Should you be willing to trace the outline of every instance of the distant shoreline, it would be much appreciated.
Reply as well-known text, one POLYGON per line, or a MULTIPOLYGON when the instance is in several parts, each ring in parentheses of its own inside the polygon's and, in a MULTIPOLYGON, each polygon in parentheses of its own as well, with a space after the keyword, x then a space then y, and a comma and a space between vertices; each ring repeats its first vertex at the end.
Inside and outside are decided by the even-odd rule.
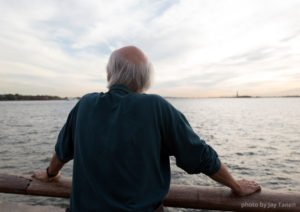
POLYGON ((182 98, 191 99, 205 99, 222 98, 228 98, 235 99, 252 98, 254 99, 259 98, 300 98, 300 95, 294 95, 290 96, 237 96, 239 97, 233 96, 228 96, 212 97, 178 97, 164 96, 164 98, 175 99, 184 99, 182 98))
POLYGON ((1 95, 0 96, 0 101, 29 101, 46 100, 69 100, 69 98, 65 97, 63 98, 58 96, 42 95, 29 95, 11 94, 3 94, 1 95))
MULTIPOLYGON (((0 94, 0 101, 40 101, 59 100, 68 100, 79 99, 82 97, 63 97, 47 95, 29 95, 11 94, 0 94)), ((243 96, 229 96, 209 97, 180 97, 164 96, 164 98, 175 99, 184 99, 184 98, 188 99, 192 99, 211 98, 238 98, 236 99, 243 98, 290 98, 299 98, 300 96, 300 95, 296 95, 278 96, 250 96, 247 95, 243 96)))

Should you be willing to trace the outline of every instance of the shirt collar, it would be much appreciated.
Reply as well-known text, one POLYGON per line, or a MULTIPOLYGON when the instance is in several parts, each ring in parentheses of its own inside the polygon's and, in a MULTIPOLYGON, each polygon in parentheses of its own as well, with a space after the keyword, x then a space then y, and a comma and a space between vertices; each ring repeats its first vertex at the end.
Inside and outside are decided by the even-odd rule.
POLYGON ((134 92, 127 87, 127 86, 120 84, 115 84, 111 86, 109 90, 110 91, 115 90, 119 90, 123 91, 127 93, 132 93, 134 92))

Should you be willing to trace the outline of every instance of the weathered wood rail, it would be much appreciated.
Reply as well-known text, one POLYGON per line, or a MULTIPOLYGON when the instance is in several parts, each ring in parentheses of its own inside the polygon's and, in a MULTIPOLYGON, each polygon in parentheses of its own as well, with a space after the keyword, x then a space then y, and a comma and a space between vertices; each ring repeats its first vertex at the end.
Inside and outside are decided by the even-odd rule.
MULTIPOLYGON (((229 211, 261 211, 300 212, 300 193, 282 192, 278 192, 263 189, 263 190, 252 195, 244 197, 239 197, 235 195, 228 188, 219 188, 203 186, 196 186, 176 185, 172 184, 169 192, 163 202, 164 206, 173 207, 187 208, 204 209, 229 211)), ((62 178, 57 182, 42 182, 32 178, 29 176, 21 176, 5 174, 0 174, 0 192, 5 193, 9 193, 31 195, 46 196, 68 198, 70 197, 71 186, 72 178, 62 178)))

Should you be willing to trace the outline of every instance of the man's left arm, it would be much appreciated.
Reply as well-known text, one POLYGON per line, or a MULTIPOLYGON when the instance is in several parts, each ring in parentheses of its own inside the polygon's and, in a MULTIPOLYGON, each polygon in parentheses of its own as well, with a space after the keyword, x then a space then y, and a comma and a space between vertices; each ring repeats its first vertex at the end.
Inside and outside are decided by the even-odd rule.
POLYGON ((65 124, 61 130, 58 137, 57 142, 55 146, 55 152, 52 157, 50 164, 47 169, 35 173, 31 176, 33 177, 40 180, 47 181, 52 181, 58 179, 60 176, 60 171, 64 164, 68 162, 69 160, 73 159, 74 147, 74 123, 76 119, 76 115, 78 106, 78 102, 76 105, 71 111, 68 116, 67 120, 65 124))

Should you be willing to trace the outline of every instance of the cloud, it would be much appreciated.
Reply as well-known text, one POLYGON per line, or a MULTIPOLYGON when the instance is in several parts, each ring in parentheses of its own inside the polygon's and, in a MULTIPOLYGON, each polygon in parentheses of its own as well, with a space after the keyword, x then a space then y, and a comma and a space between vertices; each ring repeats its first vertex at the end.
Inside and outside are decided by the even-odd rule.
POLYGON ((58 1, 15 1, 1 0, 0 5, 1 23, 0 42, 0 93, 13 92, 23 93, 27 92, 56 94, 66 96, 76 96, 96 90, 106 90, 105 66, 111 51, 125 45, 135 45, 144 50, 152 61, 156 71, 155 84, 150 91, 165 95, 201 96, 214 95, 229 95, 238 90, 263 95, 276 85, 281 87, 275 90, 291 90, 296 89, 300 79, 291 77, 299 74, 300 56, 299 28, 300 17, 299 13, 300 1, 251 0, 247 1, 230 0, 226 1, 203 1, 193 0, 171 1, 129 0, 125 2, 120 0, 104 1, 58 1))

